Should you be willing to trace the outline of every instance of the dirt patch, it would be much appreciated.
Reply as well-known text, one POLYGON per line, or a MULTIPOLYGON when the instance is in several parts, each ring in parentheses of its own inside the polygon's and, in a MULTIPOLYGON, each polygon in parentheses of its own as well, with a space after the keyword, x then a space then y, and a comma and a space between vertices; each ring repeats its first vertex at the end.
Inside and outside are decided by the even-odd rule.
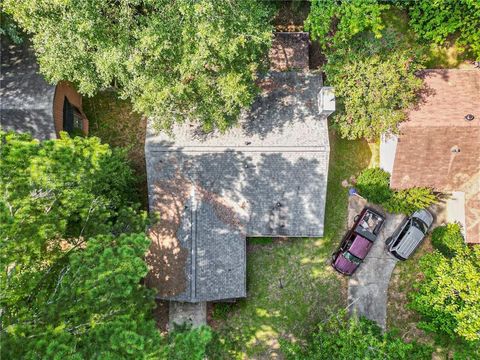
POLYGON ((156 322, 157 327, 162 335, 166 335, 168 330, 169 314, 169 303, 168 301, 156 300, 156 306, 154 310, 153 311, 153 316, 156 322))
POLYGON ((269 53, 270 69, 274 71, 286 71, 290 70, 303 71, 307 71, 309 68, 309 38, 308 33, 301 32, 275 33, 271 48, 269 53))
POLYGON ((276 16, 273 21, 276 31, 289 32, 304 31, 304 22, 308 15, 310 11, 310 1, 293 0, 295 1, 289 1, 277 2, 278 11, 276 16))
MULTIPOLYGON (((267 243, 262 243, 264 244, 257 243, 255 240, 253 243, 247 240, 247 254, 250 253, 257 251, 272 250, 277 247, 289 244, 296 240, 294 239, 296 238, 280 237, 274 237, 267 243)), ((256 238, 251 238, 254 239, 256 238)))

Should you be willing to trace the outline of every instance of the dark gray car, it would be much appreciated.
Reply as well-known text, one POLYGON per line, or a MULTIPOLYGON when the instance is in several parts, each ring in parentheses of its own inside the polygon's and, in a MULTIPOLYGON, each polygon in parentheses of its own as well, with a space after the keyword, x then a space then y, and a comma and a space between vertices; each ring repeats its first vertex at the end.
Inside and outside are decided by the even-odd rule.
POLYGON ((392 255, 401 260, 405 260, 409 258, 422 242, 433 222, 433 217, 431 213, 426 210, 420 210, 415 212, 412 216, 406 219, 394 233, 393 235, 386 240, 386 245, 387 249, 392 255))

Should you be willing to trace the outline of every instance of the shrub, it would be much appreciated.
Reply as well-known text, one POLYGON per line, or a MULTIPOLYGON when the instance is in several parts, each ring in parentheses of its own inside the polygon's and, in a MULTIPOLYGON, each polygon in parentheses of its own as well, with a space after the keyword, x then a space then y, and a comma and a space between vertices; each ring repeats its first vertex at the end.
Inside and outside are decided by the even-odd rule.
POLYGON ((426 40, 441 44, 445 43, 451 35, 455 36, 456 43, 459 47, 468 48, 480 60, 480 2, 469 0, 409 0, 406 5, 408 9, 410 18, 410 25, 416 33, 426 40))
POLYGON ((387 201, 383 203, 383 205, 387 211, 394 213, 403 213, 408 214, 416 211, 422 209, 426 208, 433 204, 437 201, 437 197, 430 188, 413 187, 413 188, 395 191, 392 192, 392 196, 387 201))
MULTIPOLYGON (((422 329, 448 335, 451 339, 461 338, 471 343, 480 344, 480 246, 470 248, 464 244, 456 249, 455 254, 450 258, 443 255, 438 251, 423 256, 420 261, 420 267, 424 276, 422 280, 415 285, 415 290, 409 294, 410 302, 409 307, 418 312, 422 315, 422 321, 418 324, 422 329)), ((449 239, 452 230, 448 229, 438 232, 436 243, 456 243, 449 239)))
POLYGON ((465 245, 465 241, 461 232, 461 228, 459 224, 455 223, 451 223, 446 225, 438 227, 432 232, 432 237, 431 239, 433 247, 445 256, 451 258, 465 245))
POLYGON ((389 181, 390 175, 389 173, 380 168, 367 168, 358 176, 356 185, 361 195, 367 199, 371 202, 381 204, 389 200, 392 194, 389 181))
POLYGON ((399 339, 394 337, 392 333, 383 334, 378 326, 372 322, 364 318, 358 319, 355 317, 348 319, 347 315, 345 311, 341 311, 338 315, 333 316, 324 323, 320 324, 317 331, 312 335, 305 348, 303 348, 297 343, 294 344, 287 341, 281 341, 281 347, 287 359, 295 360, 350 359, 431 359, 432 350, 429 346, 421 345, 415 342, 410 343, 406 343, 399 339))
POLYGON ((389 29, 384 29, 381 13, 390 7, 379 0, 354 0, 350 1, 319 0, 312 2, 310 14, 305 24, 313 39, 318 40, 324 51, 327 61, 324 67, 328 83, 335 87, 335 93, 338 99, 338 110, 333 118, 333 124, 344 138, 353 139, 364 138, 373 139, 384 133, 397 132, 398 124, 406 119, 404 110, 417 101, 417 92, 422 88, 422 81, 416 76, 416 72, 422 69, 422 53, 419 48, 408 45, 403 35, 389 29))
POLYGON ((437 197, 430 188, 424 188, 418 187, 401 190, 392 190, 390 187, 390 174, 380 168, 370 168, 362 171, 357 180, 357 188, 360 194, 370 202, 382 205, 388 212, 395 213, 402 213, 409 214, 415 211, 426 208, 437 201, 437 197))

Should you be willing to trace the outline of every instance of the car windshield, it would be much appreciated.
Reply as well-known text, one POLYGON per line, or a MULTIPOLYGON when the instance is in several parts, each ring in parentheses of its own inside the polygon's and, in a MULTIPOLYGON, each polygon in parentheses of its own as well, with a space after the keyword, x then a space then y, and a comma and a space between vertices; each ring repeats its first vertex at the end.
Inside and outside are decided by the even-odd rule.
POLYGON ((356 257, 347 251, 343 253, 343 256, 349 261, 358 265, 361 263, 361 260, 356 257))
POLYGON ((425 234, 426 234, 428 230, 426 225, 420 220, 415 218, 413 219, 412 220, 412 224, 417 228, 423 232, 425 234))

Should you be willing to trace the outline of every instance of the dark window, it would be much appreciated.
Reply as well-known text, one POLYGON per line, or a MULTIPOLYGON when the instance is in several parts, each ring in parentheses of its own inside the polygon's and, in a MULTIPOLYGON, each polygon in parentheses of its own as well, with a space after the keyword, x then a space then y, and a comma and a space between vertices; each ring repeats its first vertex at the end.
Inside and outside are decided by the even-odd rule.
POLYGON ((405 235, 410 228, 411 226, 411 220, 409 219, 405 224, 405 225, 402 229, 395 241, 392 247, 396 247, 398 245, 405 235))
POLYGON ((67 132, 71 135, 76 135, 80 133, 83 129, 83 121, 82 116, 78 108, 77 108, 68 101, 67 97, 64 98, 63 115, 63 130, 67 132))

